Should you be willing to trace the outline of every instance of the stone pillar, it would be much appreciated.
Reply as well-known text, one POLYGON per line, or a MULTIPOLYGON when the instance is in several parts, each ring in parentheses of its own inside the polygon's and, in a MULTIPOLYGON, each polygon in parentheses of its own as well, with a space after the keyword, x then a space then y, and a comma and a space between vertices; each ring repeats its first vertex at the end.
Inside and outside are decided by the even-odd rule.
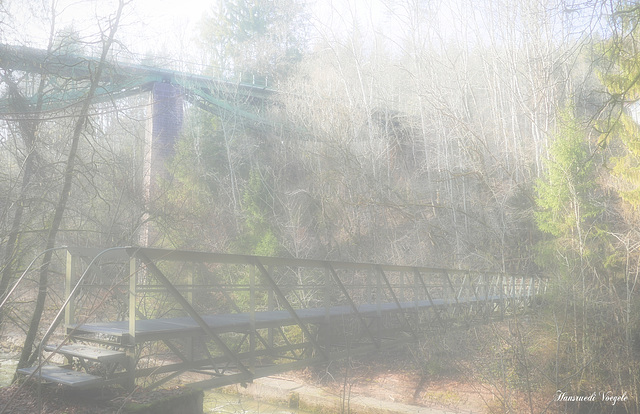
POLYGON ((155 82, 151 90, 150 99, 151 116, 148 116, 145 136, 144 179, 145 203, 145 220, 140 237, 140 246, 151 246, 160 236, 153 231, 153 227, 148 220, 150 215, 153 216, 154 206, 159 195, 158 187, 161 180, 170 178, 165 162, 174 154, 176 142, 181 131, 183 120, 183 93, 181 88, 168 82, 155 82))

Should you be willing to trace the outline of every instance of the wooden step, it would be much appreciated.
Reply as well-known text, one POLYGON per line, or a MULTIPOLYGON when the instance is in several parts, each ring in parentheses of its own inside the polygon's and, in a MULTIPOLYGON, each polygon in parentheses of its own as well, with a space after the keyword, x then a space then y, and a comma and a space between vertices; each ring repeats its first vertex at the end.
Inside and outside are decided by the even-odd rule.
POLYGON ((58 345, 49 345, 45 346, 45 350, 49 352, 53 352, 68 356, 80 358, 87 360, 96 361, 102 363, 122 363, 126 361, 126 356, 125 352, 112 350, 80 344, 71 344, 62 346, 58 349, 58 345))
POLYGON ((87 330, 81 330, 77 329, 67 328, 67 334, 70 339, 84 342, 88 342, 96 345, 108 347, 122 347, 127 340, 129 339, 129 335, 112 336, 111 339, 106 339, 103 337, 96 336, 99 332, 94 332, 87 330))
MULTIPOLYGON (((44 365, 39 373, 34 375, 33 378, 40 378, 46 381, 60 384, 74 388, 82 388, 95 387, 105 383, 105 379, 101 377, 86 373, 77 371, 62 367, 50 365, 44 365)), ((33 367, 20 369, 17 372, 23 375, 28 376, 37 370, 37 366, 33 367)))

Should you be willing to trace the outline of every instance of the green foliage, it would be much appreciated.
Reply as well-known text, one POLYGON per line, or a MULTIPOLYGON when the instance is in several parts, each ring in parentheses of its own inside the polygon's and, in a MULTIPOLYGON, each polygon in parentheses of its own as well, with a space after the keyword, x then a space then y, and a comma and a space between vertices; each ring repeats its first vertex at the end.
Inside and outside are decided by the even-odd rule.
POLYGON ((280 245, 270 219, 268 202, 269 196, 268 190, 257 170, 252 170, 250 176, 247 186, 243 195, 243 208, 244 228, 238 240, 237 248, 241 253, 252 254, 262 256, 276 256, 280 249, 280 245))
POLYGON ((159 219, 162 223, 163 233, 167 235, 172 247, 210 250, 215 245, 235 236, 233 212, 227 208, 230 203, 231 194, 227 191, 229 186, 229 171, 223 133, 218 118, 206 112, 194 110, 189 114, 183 135, 176 144, 174 157, 169 161, 168 169, 170 178, 162 183, 162 197, 157 201, 163 204, 159 219))
POLYGON ((163 182, 164 191, 166 198, 163 202, 163 212, 158 219, 164 222, 162 228, 170 239, 173 247, 184 248, 198 248, 197 232, 192 231, 194 226, 203 225, 208 222, 209 207, 213 204, 214 196, 208 189, 205 181, 198 179, 196 167, 192 172, 184 165, 184 150, 185 144, 181 142, 178 155, 173 161, 175 174, 172 180, 163 182), (174 228, 174 223, 180 225, 174 228))
POLYGON ((546 163, 547 169, 542 178, 536 184, 537 204, 540 210, 535 213, 536 221, 540 230, 557 237, 566 237, 574 234, 575 230, 597 215, 598 209, 593 202, 591 197, 596 185, 594 179, 595 168, 590 156, 584 137, 584 132, 580 127, 578 120, 573 115, 573 109, 570 105, 560 113, 557 132, 549 149, 549 158, 546 163))
POLYGON ((624 153, 611 159, 613 175, 619 179, 618 186, 619 194, 632 208, 636 209, 640 208, 640 128, 637 123, 628 115, 624 113, 620 113, 618 122, 611 128, 611 136, 617 137, 624 146, 624 153))
POLYGON ((219 2, 218 6, 204 22, 202 31, 203 45, 213 56, 214 64, 219 68, 222 74, 226 71, 251 72, 272 77, 285 74, 295 62, 299 61, 306 44, 306 35, 302 18, 302 5, 295 0, 260 1, 230 0, 219 2))
POLYGON ((439 352, 435 351, 433 355, 424 359, 421 367, 424 373, 430 378, 449 377, 453 376, 459 372, 450 354, 441 351, 439 352))
POLYGON ((264 178, 256 167, 251 167, 253 162, 252 155, 246 153, 247 148, 251 149, 240 133, 225 139, 218 117, 197 111, 189 118, 186 132, 176 146, 176 151, 169 168, 171 178, 164 183, 163 211, 164 229, 173 247, 211 250, 213 246, 224 241, 217 249, 239 253, 267 256, 278 255, 281 247, 274 224, 274 202, 264 178))
POLYGON ((623 151, 612 158, 612 174, 619 179, 618 188, 620 196, 636 211, 640 206, 640 129, 638 125, 640 112, 637 101, 640 97, 640 56, 637 52, 637 37, 640 33, 637 22, 640 15, 640 11, 636 6, 631 6, 620 7, 616 15, 616 25, 617 33, 602 45, 603 52, 611 66, 607 67, 606 72, 601 72, 599 76, 602 83, 607 89, 611 97, 606 117, 597 125, 602 133, 600 140, 603 145, 612 143, 615 139, 623 145, 623 151))

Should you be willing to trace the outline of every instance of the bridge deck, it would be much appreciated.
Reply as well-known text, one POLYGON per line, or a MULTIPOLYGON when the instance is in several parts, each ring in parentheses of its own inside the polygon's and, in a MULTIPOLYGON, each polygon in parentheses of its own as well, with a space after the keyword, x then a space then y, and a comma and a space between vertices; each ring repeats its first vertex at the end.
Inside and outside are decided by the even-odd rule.
MULTIPOLYGON (((186 317, 162 318, 136 321, 135 342, 141 342, 173 337, 198 335, 203 333, 202 329, 192 318, 186 317)), ((252 327, 252 313, 235 313, 229 314, 205 315, 201 317, 215 333, 240 332, 249 331, 252 327)), ((358 313, 364 316, 373 316, 379 311, 385 314, 411 309, 422 309, 434 306, 443 306, 454 303, 454 300, 434 299, 433 302, 426 300, 414 302, 399 302, 400 307, 395 303, 365 304, 358 306, 358 313)), ((114 321, 108 322, 71 325, 67 327, 79 335, 85 333, 110 335, 116 337, 121 337, 129 334, 129 321, 114 321)), ((305 323, 319 323, 324 321, 326 317, 333 318, 355 315, 354 311, 349 305, 326 308, 316 308, 300 309, 295 311, 298 318, 305 323)), ((263 311, 255 313, 255 328, 259 329, 297 324, 294 318, 286 309, 276 311, 263 311)), ((467 299, 459 299, 459 303, 472 303, 477 301, 474 297, 467 299)), ((500 301, 500 296, 491 296, 488 301, 500 301)))

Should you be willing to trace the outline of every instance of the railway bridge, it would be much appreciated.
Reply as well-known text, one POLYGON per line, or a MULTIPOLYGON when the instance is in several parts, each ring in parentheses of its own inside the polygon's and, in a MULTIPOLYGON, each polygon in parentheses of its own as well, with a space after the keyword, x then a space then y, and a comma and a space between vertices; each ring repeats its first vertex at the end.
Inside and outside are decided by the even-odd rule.
POLYGON ((88 248, 67 248, 65 300, 42 340, 40 363, 19 371, 24 375, 77 388, 118 384, 153 388, 186 374, 182 380, 191 387, 206 389, 237 383, 247 383, 256 378, 398 346, 455 326, 467 326, 528 311, 536 306, 545 288, 544 280, 535 277, 471 270, 269 257, 132 247, 120 247, 100 251, 88 248))
MULTIPOLYGON (((199 67, 188 71, 173 69, 165 63, 160 67, 149 65, 147 61, 134 58, 119 60, 115 58, 103 62, 98 57, 79 54, 62 49, 46 50, 24 46, 0 44, 0 68, 4 73, 1 86, 9 92, 0 97, 0 117, 16 120, 32 121, 70 112, 88 100, 95 106, 100 105, 107 111, 122 111, 126 109, 118 105, 123 99, 138 95, 148 96, 149 102, 146 109, 144 124, 143 175, 146 210, 153 210, 153 200, 157 197, 159 178, 167 178, 166 162, 173 155, 176 142, 182 131, 186 104, 202 109, 231 124, 237 119, 242 119, 243 128, 254 131, 267 131, 277 126, 281 128, 294 127, 283 125, 264 115, 265 108, 274 103, 275 90, 269 88, 264 78, 240 74, 222 78, 213 74, 213 69, 209 67, 199 67), (89 97, 92 84, 97 86, 89 97), (96 78, 98 71, 102 76, 96 78)), ((139 245, 152 245, 149 226, 145 224, 139 236, 139 245)))

